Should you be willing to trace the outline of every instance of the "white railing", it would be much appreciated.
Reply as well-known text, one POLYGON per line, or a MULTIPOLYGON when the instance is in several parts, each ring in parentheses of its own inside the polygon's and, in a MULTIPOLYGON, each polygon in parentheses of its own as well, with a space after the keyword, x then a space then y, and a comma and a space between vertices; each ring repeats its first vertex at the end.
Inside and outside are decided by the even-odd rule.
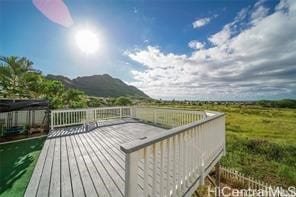
POLYGON ((207 114, 203 111, 199 111, 179 110, 167 108, 163 108, 141 107, 135 107, 132 114, 133 118, 140 119, 138 120, 146 121, 163 126, 168 128, 172 128, 188 124, 192 122, 200 120, 205 118, 207 114))
POLYGON ((138 108, 133 111, 133 117, 152 122, 164 124, 170 127, 178 126, 155 136, 144 139, 131 142, 121 146, 121 150, 126 153, 125 182, 125 196, 133 197, 134 196, 176 196, 191 195, 198 185, 203 183, 205 177, 211 169, 219 160, 225 152, 225 119, 224 114, 215 112, 198 112, 173 110, 141 108, 138 108), (156 119, 161 116, 158 114, 162 114, 160 119, 156 119))
POLYGON ((76 109, 56 110, 52 110, 51 113, 51 129, 53 129, 57 127, 61 127, 84 124, 91 122, 104 120, 109 119, 122 118, 127 117, 131 117, 131 107, 106 107, 102 108, 94 108, 76 109))

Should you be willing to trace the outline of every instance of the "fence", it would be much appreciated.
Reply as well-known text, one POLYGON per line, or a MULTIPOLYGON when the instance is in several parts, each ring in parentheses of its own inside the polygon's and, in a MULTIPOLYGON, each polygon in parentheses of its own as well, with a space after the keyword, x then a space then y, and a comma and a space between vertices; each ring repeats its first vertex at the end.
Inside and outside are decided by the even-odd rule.
MULTIPOLYGON (((25 131, 26 128, 36 127, 40 127, 47 128, 48 124, 47 120, 47 110, 21 110, 19 111, 5 112, 1 112, 0 115, 0 123, 3 128, 2 128, 4 131, 4 128, 7 129, 18 127, 24 127, 21 130, 25 131)), ((5 134, 4 132, 0 132, 0 136, 5 134)))
MULTIPOLYGON (((223 178, 229 181, 235 182, 237 184, 241 187, 241 189, 261 190, 263 190, 267 191, 271 190, 274 192, 273 193, 278 190, 278 193, 273 195, 269 195, 269 196, 275 196, 279 197, 284 196, 291 196, 288 191, 284 189, 281 187, 278 188, 262 181, 249 177, 244 176, 243 174, 235 170, 226 168, 221 166, 220 169, 222 179, 223 178)), ((267 196, 268 196, 268 194, 266 195, 267 196)))

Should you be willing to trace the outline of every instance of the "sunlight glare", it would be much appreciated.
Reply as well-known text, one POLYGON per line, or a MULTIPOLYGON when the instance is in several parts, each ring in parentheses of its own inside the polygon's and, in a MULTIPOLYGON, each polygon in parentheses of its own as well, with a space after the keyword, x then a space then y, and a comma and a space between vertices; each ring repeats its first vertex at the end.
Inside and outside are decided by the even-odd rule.
POLYGON ((82 52, 86 53, 87 54, 94 54, 99 48, 99 40, 97 35, 93 32, 89 30, 81 30, 77 32, 75 36, 76 43, 82 52))

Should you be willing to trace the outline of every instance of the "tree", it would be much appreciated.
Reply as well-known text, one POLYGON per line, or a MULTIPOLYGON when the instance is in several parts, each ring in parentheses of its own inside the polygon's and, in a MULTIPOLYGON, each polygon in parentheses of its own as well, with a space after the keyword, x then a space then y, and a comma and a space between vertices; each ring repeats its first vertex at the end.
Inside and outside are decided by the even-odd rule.
POLYGON ((124 106, 133 104, 132 103, 132 101, 125 97, 118 97, 115 101, 115 105, 124 106))
POLYGON ((64 91, 64 87, 62 83, 58 81, 52 80, 45 80, 43 84, 42 85, 42 92, 44 95, 44 99, 48 100, 50 105, 50 108, 56 109, 57 108, 63 108, 64 106, 63 97, 64 91))
POLYGON ((87 104, 88 107, 98 107, 102 106, 107 105, 103 99, 102 98, 94 97, 90 97, 92 96, 88 97, 87 104))
POLYGON ((68 89, 63 95, 63 99, 64 105, 65 106, 69 108, 78 108, 87 107, 87 100, 85 95, 84 92, 74 89, 70 88, 72 89, 68 89))
MULTIPOLYGON (((54 109, 61 108, 76 108, 87 107, 88 102, 87 97, 84 92, 74 89, 65 89, 64 85, 59 81, 53 80, 49 80, 44 77, 40 71, 38 71, 32 67, 33 63, 25 57, 20 58, 14 56, 6 57, 0 56, 0 97, 14 99, 18 98, 43 99, 49 100, 50 108, 54 109)), ((127 105, 131 103, 131 101, 125 98, 119 98, 118 101, 111 98, 106 101, 107 105, 113 105, 117 101, 117 105, 127 105)), ((102 100, 93 101, 92 99, 91 103, 95 105, 100 105, 100 103, 106 102, 102 100)))
POLYGON ((44 88, 44 84, 46 79, 40 74, 36 72, 28 72, 24 74, 22 84, 23 82, 23 96, 29 98, 41 98, 45 96, 44 88))
POLYGON ((24 93, 23 89, 24 75, 28 72, 34 72, 33 68, 32 67, 33 63, 31 61, 24 57, 21 58, 13 56, 7 57, 1 56, 0 59, 1 64, 0 65, 0 85, 1 93, 3 97, 18 98, 22 98, 24 93))

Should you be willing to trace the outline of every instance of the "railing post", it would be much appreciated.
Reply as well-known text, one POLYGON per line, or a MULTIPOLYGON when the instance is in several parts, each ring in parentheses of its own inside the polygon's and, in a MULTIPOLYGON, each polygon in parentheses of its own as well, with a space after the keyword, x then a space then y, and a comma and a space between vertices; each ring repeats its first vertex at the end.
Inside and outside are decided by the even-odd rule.
POLYGON ((88 110, 86 108, 85 112, 85 116, 84 121, 83 125, 84 124, 85 127, 86 125, 88 114, 88 110))
POLYGON ((131 108, 131 118, 136 118, 136 108, 137 107, 133 106, 131 108))
POLYGON ((204 185, 204 178, 205 180, 204 171, 204 164, 203 153, 202 155, 200 169, 201 184, 202 185, 204 185))
POLYGON ((216 187, 216 196, 218 197, 222 196, 220 194, 220 163, 218 162, 215 166, 215 171, 216 185, 217 189, 216 187))
POLYGON ((129 107, 129 118, 132 118, 133 116, 133 107, 131 107, 133 106, 129 107))
POLYGON ((223 141, 224 145, 223 155, 226 156, 226 141, 225 126, 225 115, 224 115, 221 117, 222 121, 222 126, 221 131, 223 131, 223 137, 224 135, 223 139, 224 137, 223 141))
POLYGON ((137 150, 136 152, 128 153, 126 153, 125 170, 125 196, 128 197, 136 197, 138 196, 137 192, 138 182, 137 178, 138 174, 137 175, 138 169, 138 162, 139 156, 137 150))
POLYGON ((120 119, 122 119, 122 107, 120 107, 120 119))
POLYGON ((54 118, 54 113, 55 112, 51 111, 51 117, 50 115, 51 121, 51 130, 53 130, 54 118))

